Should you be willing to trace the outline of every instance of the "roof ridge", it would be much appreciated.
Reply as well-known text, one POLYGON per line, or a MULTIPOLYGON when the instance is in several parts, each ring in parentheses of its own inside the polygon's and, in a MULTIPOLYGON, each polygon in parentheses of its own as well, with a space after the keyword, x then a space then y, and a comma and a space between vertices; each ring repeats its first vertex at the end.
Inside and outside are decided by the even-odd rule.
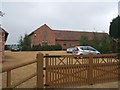
POLYGON ((108 34, 105 32, 100 32, 88 31, 77 31, 65 30, 59 30, 51 29, 54 31, 67 32, 73 32, 86 33, 98 33, 101 34, 99 33, 103 34, 105 33, 108 34))

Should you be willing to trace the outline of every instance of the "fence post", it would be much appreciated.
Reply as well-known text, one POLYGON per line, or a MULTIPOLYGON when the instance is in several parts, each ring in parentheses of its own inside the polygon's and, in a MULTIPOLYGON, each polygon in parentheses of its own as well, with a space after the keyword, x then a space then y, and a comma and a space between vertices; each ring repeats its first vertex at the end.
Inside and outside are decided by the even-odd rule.
MULTIPOLYGON (((118 61, 119 59, 118 63, 118 67, 119 69, 120 67, 120 53, 117 54, 118 61)), ((120 70, 118 69, 118 81, 120 81, 120 74, 119 76, 120 70)), ((119 84, 120 86, 120 83, 119 84)), ((120 87, 119 88, 120 90, 120 87)))
POLYGON ((11 86, 11 70, 9 71, 7 71, 7 87, 10 88, 11 86))
MULTIPOLYGON (((49 61, 48 57, 46 57, 45 60, 45 69, 46 67, 45 74, 45 87, 46 89, 49 85, 48 84, 48 61, 49 63, 48 59, 49 61)), ((45 54, 45 56, 50 56, 49 55, 49 54, 45 54)))
POLYGON ((117 56, 120 61, 120 53, 118 54, 117 55, 117 56))
POLYGON ((43 86, 43 54, 42 53, 38 53, 37 56, 37 88, 43 88, 44 84, 43 86))
POLYGON ((87 75, 88 77, 88 81, 89 85, 93 85, 93 54, 89 54, 89 65, 87 66, 89 66, 87 75))

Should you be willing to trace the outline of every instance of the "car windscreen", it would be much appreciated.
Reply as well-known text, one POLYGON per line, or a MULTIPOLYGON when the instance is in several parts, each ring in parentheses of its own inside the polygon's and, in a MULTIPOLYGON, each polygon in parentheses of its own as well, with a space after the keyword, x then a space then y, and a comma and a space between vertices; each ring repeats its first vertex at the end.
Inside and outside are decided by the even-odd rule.
POLYGON ((10 48, 19 48, 19 46, 15 45, 14 45, 10 48))

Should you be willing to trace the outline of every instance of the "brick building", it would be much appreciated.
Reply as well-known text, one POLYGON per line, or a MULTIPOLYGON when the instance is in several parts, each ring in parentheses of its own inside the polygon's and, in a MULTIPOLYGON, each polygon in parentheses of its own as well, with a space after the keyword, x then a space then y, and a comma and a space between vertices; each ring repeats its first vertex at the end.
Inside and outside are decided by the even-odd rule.
POLYGON ((5 42, 7 39, 8 34, 4 29, 0 27, 0 64, 3 60, 4 62, 4 46, 5 42))
POLYGON ((108 35, 107 33, 103 33, 91 32, 84 32, 76 31, 60 30, 56 30, 52 29, 48 26, 45 24, 43 25, 34 31, 29 35, 31 39, 31 46, 36 45, 57 45, 57 44, 61 45, 63 49, 65 49, 72 46, 78 45, 80 44, 79 40, 81 36, 84 36, 88 37, 89 41, 92 41, 95 35, 100 38, 104 35, 108 35))

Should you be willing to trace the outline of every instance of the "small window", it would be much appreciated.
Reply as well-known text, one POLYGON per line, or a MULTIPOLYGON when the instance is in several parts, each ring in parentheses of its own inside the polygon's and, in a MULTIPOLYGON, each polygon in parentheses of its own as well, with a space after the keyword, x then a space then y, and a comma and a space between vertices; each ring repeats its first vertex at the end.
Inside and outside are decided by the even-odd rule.
POLYGON ((65 42, 64 45, 65 46, 66 46, 65 42))
POLYGON ((66 46, 66 42, 65 41, 63 45, 66 46))
POLYGON ((74 48, 74 51, 79 51, 79 49, 78 48, 74 48))
POLYGON ((42 46, 47 46, 48 44, 48 42, 46 41, 42 41, 42 46))
POLYGON ((82 50, 88 50, 88 48, 86 47, 82 47, 82 50))
POLYGON ((36 34, 34 34, 34 37, 36 37, 36 34))
POLYGON ((89 48, 89 50, 93 51, 97 51, 95 49, 91 48, 89 48))
POLYGON ((47 35, 47 31, 43 31, 45 32, 41 33, 45 36, 47 35))
POLYGON ((84 50, 83 46, 81 49, 84 50))

